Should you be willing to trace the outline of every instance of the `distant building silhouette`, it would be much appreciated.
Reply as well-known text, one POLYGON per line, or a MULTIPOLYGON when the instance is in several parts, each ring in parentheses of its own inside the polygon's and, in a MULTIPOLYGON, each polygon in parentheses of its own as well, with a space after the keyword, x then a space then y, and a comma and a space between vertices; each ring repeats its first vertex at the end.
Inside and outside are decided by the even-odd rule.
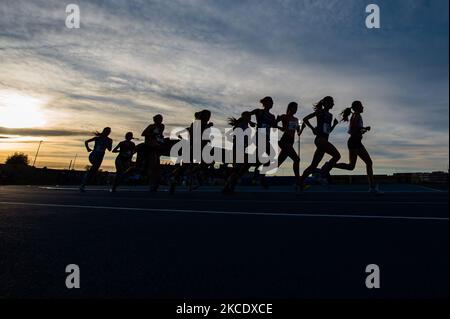
POLYGON ((413 173, 395 173, 393 176, 401 183, 436 183, 443 184, 449 182, 449 172, 434 172, 428 173, 418 172, 413 173))

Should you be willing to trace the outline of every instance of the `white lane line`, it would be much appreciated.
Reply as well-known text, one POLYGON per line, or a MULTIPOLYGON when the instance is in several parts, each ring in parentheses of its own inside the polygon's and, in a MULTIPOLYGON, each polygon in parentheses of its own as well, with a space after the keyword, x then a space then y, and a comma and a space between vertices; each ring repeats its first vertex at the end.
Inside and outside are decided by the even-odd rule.
MULTIPOLYGON (((222 199, 201 199, 183 198, 183 201, 188 202, 222 202, 231 203, 229 202, 238 203, 258 203, 287 204, 295 204, 299 205, 304 204, 340 204, 338 205, 346 204, 359 205, 357 204, 372 205, 386 205, 384 204, 400 205, 404 204, 411 205, 439 205, 437 206, 449 205, 448 201, 436 202, 402 201, 378 201, 376 198, 372 201, 343 201, 311 200, 305 200, 301 199, 297 200, 271 200, 261 199, 257 200, 251 199, 234 199, 230 198, 222 199)), ((168 201, 173 202, 174 198, 143 198, 139 197, 138 200, 149 201, 168 201)), ((131 197, 121 196, 117 197, 105 196, 96 196, 96 198, 103 198, 107 199, 116 198, 120 200, 125 198, 130 199, 135 199, 135 197, 131 197)))
POLYGON ((100 206, 76 205, 57 204, 39 203, 15 202, 0 202, 0 204, 6 205, 38 207, 57 208, 97 209, 102 210, 144 212, 169 213, 184 213, 207 214, 234 215, 259 216, 291 217, 322 218, 358 219, 369 219, 392 220, 428 221, 449 221, 449 218, 435 217, 400 216, 365 215, 333 214, 292 213, 266 213, 262 212, 256 213, 247 212, 225 211, 197 210, 173 209, 144 208, 128 207, 100 206))
MULTIPOLYGON (((262 204, 266 203, 271 204, 295 204, 299 205, 304 204, 340 204, 338 205, 346 204, 359 205, 357 204, 366 205, 414 205, 448 206, 449 202, 432 202, 390 201, 376 201, 378 200, 370 201, 328 201, 318 200, 314 201, 310 200, 309 201, 301 199, 295 201, 291 200, 267 200, 263 199, 259 200, 247 199, 234 199, 230 198, 222 199, 199 199, 183 198, 183 202, 189 202, 212 203, 216 202, 237 203, 257 203, 262 204)), ((138 197, 138 201, 169 202, 173 202, 175 198, 144 198, 138 197)), ((110 195, 108 196, 96 196, 95 199, 109 199, 107 200, 115 199, 119 200, 124 199, 136 199, 136 197, 122 196, 114 197, 114 195, 110 195)))
POLYGON ((445 192, 442 190, 426 186, 418 185, 416 186, 418 186, 425 190, 427 190, 437 192, 445 192))

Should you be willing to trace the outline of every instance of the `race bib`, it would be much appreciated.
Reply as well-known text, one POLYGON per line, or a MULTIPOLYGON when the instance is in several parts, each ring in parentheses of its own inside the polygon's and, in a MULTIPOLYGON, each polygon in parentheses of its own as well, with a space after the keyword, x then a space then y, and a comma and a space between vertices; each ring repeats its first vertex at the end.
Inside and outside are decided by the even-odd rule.
POLYGON ((299 126, 299 125, 298 121, 289 121, 288 126, 288 130, 296 130, 299 126))

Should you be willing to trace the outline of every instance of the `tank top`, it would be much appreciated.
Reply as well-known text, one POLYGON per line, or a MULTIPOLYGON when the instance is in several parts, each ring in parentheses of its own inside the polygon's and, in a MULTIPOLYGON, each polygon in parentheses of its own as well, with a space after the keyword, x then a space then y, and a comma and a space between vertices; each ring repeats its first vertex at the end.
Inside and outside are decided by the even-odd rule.
POLYGON ((319 111, 317 115, 317 126, 316 128, 317 132, 317 136, 320 137, 328 138, 331 132, 333 117, 331 113, 323 111, 319 111))
POLYGON ((350 122, 348 132, 351 136, 362 136, 361 130, 364 126, 362 116, 358 114, 353 114, 351 119, 350 122))
POLYGON ((162 144, 164 142, 164 138, 163 134, 164 126, 162 125, 158 125, 152 124, 148 126, 148 127, 145 131, 145 143, 153 143, 155 140, 158 144, 162 144))
POLYGON ((110 139, 109 137, 97 136, 95 139, 94 152, 105 153, 105 152, 108 147, 110 143, 110 139))
POLYGON ((288 119, 286 115, 283 115, 281 118, 282 123, 284 131, 284 132, 280 141, 286 143, 293 144, 295 140, 295 134, 299 127, 299 123, 298 119, 294 118, 292 118, 288 119))
POLYGON ((258 110, 257 114, 256 112, 257 127, 260 128, 264 128, 268 130, 274 126, 275 118, 275 116, 269 112, 264 110, 258 110))
POLYGON ((129 141, 123 141, 118 145, 120 146, 119 157, 124 160, 131 160, 131 159, 133 156, 135 148, 135 144, 133 142, 129 141))

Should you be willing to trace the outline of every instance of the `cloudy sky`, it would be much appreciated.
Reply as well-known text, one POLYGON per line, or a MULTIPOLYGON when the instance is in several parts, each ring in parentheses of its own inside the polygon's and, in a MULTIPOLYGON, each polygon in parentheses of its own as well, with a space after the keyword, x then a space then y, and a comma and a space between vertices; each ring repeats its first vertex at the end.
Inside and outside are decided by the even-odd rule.
MULTIPOLYGON (((1 0, 0 9, 0 163, 13 151, 23 151, 33 156, 39 140, 44 140, 37 166, 68 167, 70 160, 78 153, 77 167, 81 168, 88 162, 83 142, 91 132, 110 125, 113 129, 113 138, 117 143, 128 129, 139 135, 156 113, 163 113, 167 127, 188 126, 196 110, 207 108, 213 111, 213 122, 220 127, 224 127, 226 118, 257 107, 260 98, 270 94, 275 100, 274 114, 282 114, 290 101, 298 101, 301 106, 299 113, 301 117, 310 112, 314 103, 324 96, 333 95, 336 101, 335 114, 355 100, 362 100, 366 107, 365 121, 373 130, 366 136, 365 143, 374 159, 376 173, 446 170, 449 162, 449 139, 448 0, 122 0, 72 1, 48 0, 1 0), (381 30, 367 29, 365 25, 365 7, 373 1, 381 7, 381 30), (81 29, 67 29, 65 8, 68 3, 78 4, 81 11, 81 29)), ((302 139, 302 163, 310 160, 313 151, 312 134, 308 131, 302 139)), ((345 124, 333 134, 332 140, 347 159, 345 124)), ((106 167, 111 167, 113 156, 108 154, 106 167)))

